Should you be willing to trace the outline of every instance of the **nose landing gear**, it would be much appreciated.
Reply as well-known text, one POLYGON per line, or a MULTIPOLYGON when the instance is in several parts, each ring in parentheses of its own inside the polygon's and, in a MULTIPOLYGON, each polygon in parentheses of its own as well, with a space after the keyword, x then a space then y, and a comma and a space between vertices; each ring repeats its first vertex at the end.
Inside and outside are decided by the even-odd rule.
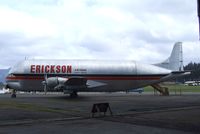
POLYGON ((11 98, 16 98, 16 90, 13 89, 11 92, 11 98))

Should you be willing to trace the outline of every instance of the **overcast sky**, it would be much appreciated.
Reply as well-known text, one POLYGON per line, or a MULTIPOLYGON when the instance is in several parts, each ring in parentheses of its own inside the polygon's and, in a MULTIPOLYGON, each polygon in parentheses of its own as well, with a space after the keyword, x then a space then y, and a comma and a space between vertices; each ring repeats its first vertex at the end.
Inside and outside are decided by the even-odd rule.
POLYGON ((10 67, 18 61, 25 59, 25 57, 39 59, 111 59, 115 59, 134 60, 146 63, 154 63, 161 62, 169 56, 174 43, 178 41, 183 41, 184 63, 186 64, 191 61, 196 62, 200 62, 200 44, 198 40, 198 24, 196 4, 196 0, 110 0, 0 0, 0 52, 1 60, 0 68, 10 67))

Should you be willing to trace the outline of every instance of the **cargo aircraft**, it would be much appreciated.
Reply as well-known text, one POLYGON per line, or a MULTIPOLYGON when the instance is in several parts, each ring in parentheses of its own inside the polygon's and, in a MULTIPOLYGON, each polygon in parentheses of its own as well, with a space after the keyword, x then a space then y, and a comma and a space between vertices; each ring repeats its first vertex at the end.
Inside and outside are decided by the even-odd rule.
MULTIPOLYGON (((182 42, 176 42, 169 58, 163 62, 156 64, 145 64, 139 63, 135 61, 113 60, 53 60, 29 59, 22 61, 18 63, 10 69, 8 76, 6 78, 6 88, 13 89, 12 97, 16 97, 16 91, 31 91, 58 92, 62 92, 65 94, 70 94, 71 97, 76 97, 78 92, 107 92, 126 91, 131 89, 135 89, 151 85, 159 90, 162 88, 158 86, 158 82, 159 83, 173 79, 181 76, 190 74, 191 73, 183 70, 182 46, 182 42)), ((163 94, 165 93, 163 90, 163 94)))

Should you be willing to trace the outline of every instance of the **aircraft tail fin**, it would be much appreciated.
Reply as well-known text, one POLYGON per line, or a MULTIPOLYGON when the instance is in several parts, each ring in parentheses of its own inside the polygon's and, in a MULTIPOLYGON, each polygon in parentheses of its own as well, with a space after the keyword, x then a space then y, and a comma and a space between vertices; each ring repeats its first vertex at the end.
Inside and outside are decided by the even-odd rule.
POLYGON ((171 53, 170 57, 163 62, 156 64, 154 64, 154 65, 165 68, 170 70, 177 71, 183 71, 183 61, 182 46, 182 42, 176 42, 174 45, 173 49, 171 53))

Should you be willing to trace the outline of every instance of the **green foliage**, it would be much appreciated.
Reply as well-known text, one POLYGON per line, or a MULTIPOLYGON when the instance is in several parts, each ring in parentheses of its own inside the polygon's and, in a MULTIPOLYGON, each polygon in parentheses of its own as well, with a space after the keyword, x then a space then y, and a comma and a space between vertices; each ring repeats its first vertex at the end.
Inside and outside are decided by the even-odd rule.
POLYGON ((182 81, 199 81, 200 79, 200 63, 190 62, 188 65, 184 66, 184 70, 188 70, 191 71, 191 75, 186 76, 177 80, 182 81))

